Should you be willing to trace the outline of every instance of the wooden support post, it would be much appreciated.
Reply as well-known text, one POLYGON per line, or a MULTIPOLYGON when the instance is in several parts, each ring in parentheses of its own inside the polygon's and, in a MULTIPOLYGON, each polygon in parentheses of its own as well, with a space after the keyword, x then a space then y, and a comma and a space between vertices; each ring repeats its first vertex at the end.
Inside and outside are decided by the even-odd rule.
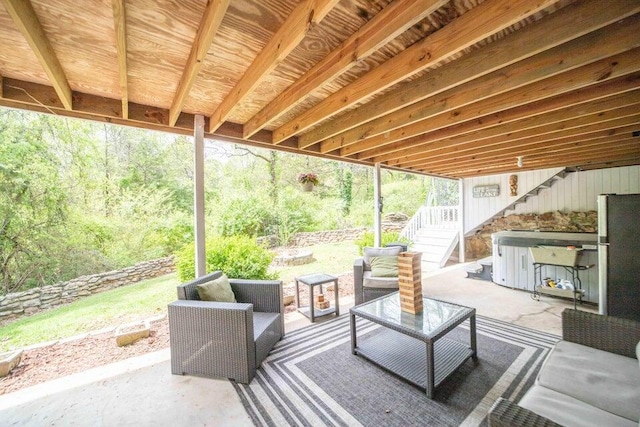
POLYGON ((195 238, 195 254, 196 278, 206 275, 205 229, 204 215, 205 211, 204 205, 205 201, 204 194, 204 116, 200 115, 195 115, 194 120, 194 214, 195 228, 194 232, 195 238))
POLYGON ((460 178, 458 182, 459 184, 458 188, 459 194, 458 222, 459 230, 459 262, 464 264, 465 260, 465 214, 464 191, 464 179, 460 178))
POLYGON ((376 163, 374 166, 374 172, 373 177, 374 183, 374 247, 381 247, 381 216, 383 208, 381 193, 381 170, 380 163, 376 163))

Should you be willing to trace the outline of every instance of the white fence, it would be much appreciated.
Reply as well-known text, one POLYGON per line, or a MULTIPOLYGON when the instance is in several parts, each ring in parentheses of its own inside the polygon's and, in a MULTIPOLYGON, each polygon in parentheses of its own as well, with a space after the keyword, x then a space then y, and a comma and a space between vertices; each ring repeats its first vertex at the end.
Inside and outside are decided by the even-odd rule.
POLYGON ((457 206, 438 206, 434 207, 422 206, 410 220, 400 234, 400 236, 412 241, 415 235, 420 229, 425 228, 454 229, 458 229, 459 214, 459 210, 457 206))

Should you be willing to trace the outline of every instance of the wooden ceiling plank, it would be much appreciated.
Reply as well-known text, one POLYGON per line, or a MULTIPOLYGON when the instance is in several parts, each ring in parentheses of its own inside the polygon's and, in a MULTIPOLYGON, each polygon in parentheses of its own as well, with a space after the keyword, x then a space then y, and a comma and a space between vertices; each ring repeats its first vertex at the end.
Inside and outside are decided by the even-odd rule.
POLYGON ((605 101, 611 97, 625 96, 638 90, 640 86, 640 72, 570 92, 509 109, 476 118, 464 122, 397 141, 389 145, 375 143, 376 137, 370 139, 372 150, 358 154, 359 159, 372 159, 372 162, 385 162, 399 158, 421 149, 428 144, 441 140, 467 134, 471 132, 505 124, 543 114, 551 114, 556 111, 569 108, 583 109, 586 103, 605 101))
MULTIPOLYGON (((373 137, 429 118, 530 84, 613 55, 640 46, 640 39, 636 35, 640 30, 640 16, 633 16, 621 22, 576 39, 483 76, 391 113, 333 137, 321 144, 321 152, 328 152, 338 147, 346 148, 366 138, 373 137)), ((387 143, 394 142, 387 137, 387 143)))
POLYGON ((62 67, 41 25, 30 1, 28 0, 0 0, 5 7, 8 13, 30 46, 43 68, 62 103, 67 110, 72 110, 72 92, 62 67))
MULTIPOLYGON (((196 79, 217 32, 226 13, 230 0, 210 0, 207 4, 199 27, 195 36, 193 44, 170 108, 169 125, 172 126, 176 123, 195 80, 196 79)), ((123 0, 113 0, 116 1, 125 1, 123 0)))
MULTIPOLYGON (((619 77, 633 74, 632 84, 637 88, 640 84, 637 73, 640 69, 640 47, 621 54, 530 84, 508 92, 467 105, 453 111, 433 116, 426 120, 388 132, 382 138, 395 141, 444 128, 483 116, 548 98, 619 77)), ((384 145, 387 141, 385 140, 378 145, 384 145)))
POLYGON ((508 141, 500 143, 492 142, 485 145, 480 143, 466 149, 435 153, 431 156, 413 160, 399 164, 392 165, 400 168, 413 167, 424 163, 450 165, 466 161, 491 161, 507 154, 514 158, 519 155, 524 155, 531 150, 542 149, 546 147, 551 148, 559 145, 614 136, 629 135, 640 125, 640 116, 636 114, 635 116, 568 130, 564 131, 526 138, 512 142, 508 141))
POLYGON ((303 39, 308 32, 323 19, 340 0, 302 0, 295 8, 265 47, 257 56, 235 86, 211 115, 209 127, 209 132, 215 131, 230 115, 234 107, 242 101, 256 87, 261 83, 264 79, 303 39))
POLYGON ((543 159, 536 159, 524 164, 523 168, 518 168, 513 160, 507 163, 493 164, 488 164, 479 166, 447 171, 426 167, 419 169, 413 169, 417 172, 428 174, 432 174, 454 178, 463 178, 467 177, 522 172, 530 170, 543 169, 555 167, 573 167, 586 165, 592 163, 603 163, 619 161, 628 161, 634 159, 637 161, 640 157, 638 143, 634 143, 619 150, 599 150, 595 153, 588 156, 582 156, 578 155, 570 156, 563 156, 553 155, 543 159))
MULTIPOLYGON (((594 139, 587 139, 548 146, 544 148, 532 149, 521 152, 524 157, 523 164, 527 164, 534 161, 555 156, 562 156, 565 158, 576 156, 576 152, 579 150, 579 156, 586 157, 597 152, 601 155, 603 151, 608 153, 614 150, 626 150, 635 147, 640 149, 640 142, 636 141, 631 137, 614 136, 594 139)), ((514 153, 513 155, 507 155, 495 156, 492 160, 488 161, 485 159, 472 159, 450 164, 423 162, 422 164, 413 166, 413 168, 422 169, 426 168, 448 174, 455 170, 483 167, 490 165, 509 165, 516 168, 517 161, 517 157, 514 153)))
POLYGON ((119 81, 121 94, 122 116, 124 119, 128 119, 128 80, 127 57, 126 23, 126 15, 125 0, 112 0, 112 4, 114 21, 114 26, 116 38, 116 48, 118 60, 119 76, 119 81))
POLYGON ((626 0, 617 0, 610 3, 604 11, 599 0, 590 0, 571 5, 501 39, 471 52, 460 59, 450 62, 418 79, 408 82, 362 106, 319 126, 300 136, 301 145, 305 147, 409 105, 493 71, 603 27, 638 12, 639 6, 632 7, 626 0))
POLYGON ((435 154, 447 153, 457 151, 463 151, 480 146, 484 147, 509 141, 513 142, 518 140, 571 129, 583 127, 634 115, 640 113, 640 90, 632 93, 628 105, 611 109, 610 107, 621 102, 617 97, 613 98, 606 103, 595 103, 593 108, 587 110, 589 114, 583 114, 585 110, 572 108, 555 112, 492 128, 487 131, 480 131, 452 138, 436 141, 426 146, 418 153, 406 155, 398 159, 390 160, 387 164, 392 165, 406 164, 410 162, 425 158, 429 158, 435 154))
POLYGON ((244 136, 248 137, 294 107, 316 89, 335 78, 395 38, 410 27, 423 19, 448 2, 448 0, 395 0, 376 15, 279 95, 244 125, 244 136))
MULTIPOLYGON (((556 0, 539 0, 535 1, 517 0, 488 0, 475 7, 441 29, 419 41, 352 83, 344 87, 274 131, 275 142, 301 132, 331 116, 382 90, 451 56, 551 4, 556 0)), ((299 148, 305 148, 319 141, 310 141, 299 148)))

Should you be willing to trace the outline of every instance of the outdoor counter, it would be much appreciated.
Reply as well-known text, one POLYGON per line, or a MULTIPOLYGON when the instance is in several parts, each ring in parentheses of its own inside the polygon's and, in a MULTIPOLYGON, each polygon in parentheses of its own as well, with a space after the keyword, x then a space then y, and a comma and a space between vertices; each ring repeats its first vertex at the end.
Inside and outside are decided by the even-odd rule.
MULTIPOLYGON (((534 282, 534 261, 528 248, 540 246, 553 246, 565 248, 571 246, 581 249, 578 256, 577 264, 581 266, 593 266, 586 270, 581 270, 579 274, 585 294, 583 300, 598 303, 597 233, 546 232, 527 231, 505 231, 492 234, 493 256, 493 281, 497 284, 513 288, 521 289, 533 292, 537 283, 534 282)), ((566 268, 544 265, 541 276, 555 279, 571 279, 571 273, 566 268)))

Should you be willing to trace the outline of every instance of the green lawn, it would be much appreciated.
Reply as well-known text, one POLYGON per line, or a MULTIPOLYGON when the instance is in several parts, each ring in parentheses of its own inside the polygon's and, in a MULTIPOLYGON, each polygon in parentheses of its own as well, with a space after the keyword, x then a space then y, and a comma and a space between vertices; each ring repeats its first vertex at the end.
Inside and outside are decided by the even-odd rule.
MULTIPOLYGON (((90 296, 63 306, 20 319, 0 328, 0 352, 19 348, 33 344, 59 339, 91 331, 147 318, 166 313, 167 304, 176 299, 176 287, 179 283, 174 273, 90 296)), ((323 244, 310 247, 316 260, 312 263, 298 266, 276 268, 281 280, 287 285, 296 276, 318 272, 337 274, 350 271, 354 260, 357 256, 357 246, 351 242, 341 242, 332 244, 323 244)))

